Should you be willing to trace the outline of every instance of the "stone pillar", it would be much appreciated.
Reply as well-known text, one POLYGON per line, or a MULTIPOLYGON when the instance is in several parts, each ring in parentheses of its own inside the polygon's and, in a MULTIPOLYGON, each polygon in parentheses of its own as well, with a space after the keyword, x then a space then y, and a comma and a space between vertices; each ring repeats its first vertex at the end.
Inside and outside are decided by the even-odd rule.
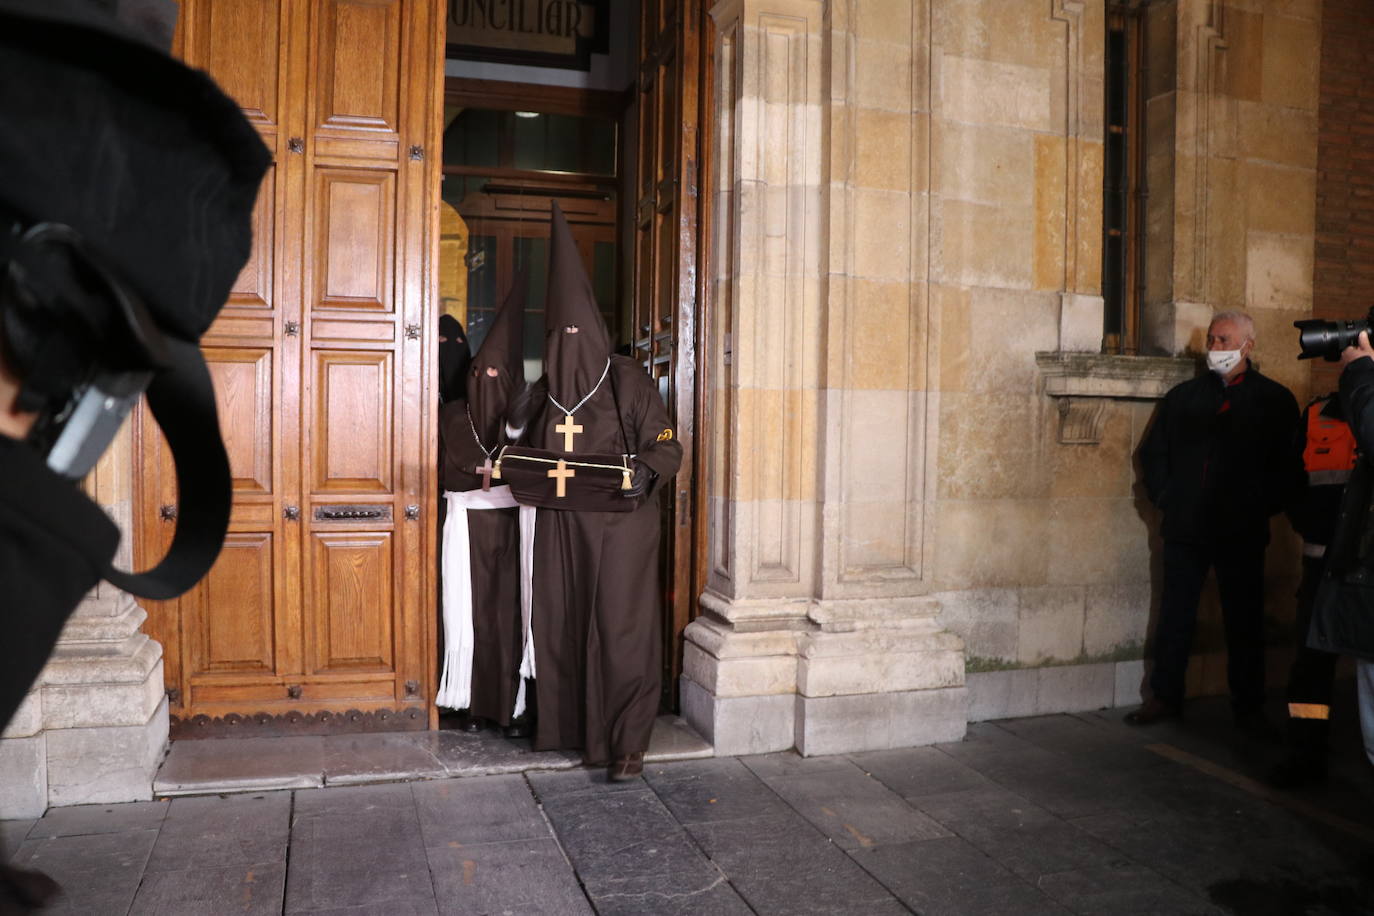
MULTIPOLYGON (((45 669, 0 744, 0 817, 37 817, 50 805, 120 802, 151 799, 152 778, 166 751, 168 737, 167 706, 163 686, 161 646, 139 631, 146 614, 130 596, 103 582, 75 609, 45 669)), ((132 436, 127 424, 85 484, 86 491, 105 508, 125 533, 116 561, 127 568, 130 561, 129 533, 132 502, 132 436)))
POLYGON ((957 740, 965 728, 962 643, 934 623, 939 604, 929 597, 925 501, 939 408, 927 375, 935 369, 928 354, 929 11, 925 2, 821 2, 817 0, 729 0, 716 6, 716 251, 705 363, 711 423, 709 577, 700 617, 687 628, 682 689, 684 715, 725 755, 797 748, 807 755, 957 740))

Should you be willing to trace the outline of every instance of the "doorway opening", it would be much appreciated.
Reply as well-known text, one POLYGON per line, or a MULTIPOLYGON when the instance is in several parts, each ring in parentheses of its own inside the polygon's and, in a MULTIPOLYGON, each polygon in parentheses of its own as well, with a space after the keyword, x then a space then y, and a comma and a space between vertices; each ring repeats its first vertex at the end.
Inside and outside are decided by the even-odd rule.
POLYGON ((521 271, 530 278, 524 337, 526 378, 533 381, 542 373, 546 250, 552 201, 566 214, 616 351, 637 360, 656 383, 685 451, 682 469, 662 499, 663 671, 660 713, 677 713, 683 630, 694 616, 703 580, 704 517, 697 510, 699 390, 695 362, 701 283, 702 174, 700 168, 704 11, 700 3, 677 0, 608 0, 583 4, 583 39, 607 54, 586 71, 552 71, 513 64, 523 52, 499 34, 500 48, 474 48, 474 32, 464 33, 469 44, 454 48, 454 21, 450 21, 444 118, 438 309, 464 324, 471 350, 479 348, 494 312, 521 271))

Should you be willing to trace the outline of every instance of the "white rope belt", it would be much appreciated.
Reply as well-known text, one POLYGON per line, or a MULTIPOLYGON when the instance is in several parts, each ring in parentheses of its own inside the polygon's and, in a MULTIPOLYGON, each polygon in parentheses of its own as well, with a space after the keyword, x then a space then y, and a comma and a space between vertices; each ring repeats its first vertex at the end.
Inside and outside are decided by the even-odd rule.
MULTIPOLYGON (((467 510, 514 508, 518 506, 508 486, 497 486, 489 490, 445 491, 448 511, 442 535, 442 597, 445 640, 445 659, 436 703, 447 708, 462 709, 470 707, 474 638, 470 541, 467 510)), ((520 664, 520 678, 513 715, 518 717, 525 711, 525 678, 535 677, 534 643, 531 625, 532 578, 535 512, 532 507, 519 506, 520 545, 520 589, 522 620, 522 656, 520 664)))

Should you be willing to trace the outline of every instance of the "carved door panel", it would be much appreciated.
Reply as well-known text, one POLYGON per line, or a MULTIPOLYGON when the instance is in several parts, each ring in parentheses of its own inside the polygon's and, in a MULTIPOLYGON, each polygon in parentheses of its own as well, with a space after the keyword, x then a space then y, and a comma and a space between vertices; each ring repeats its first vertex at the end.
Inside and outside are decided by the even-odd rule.
MULTIPOLYGON (((259 722, 293 711, 316 717, 352 709, 388 717, 384 727, 424 727, 427 627, 432 522, 417 511, 435 501, 425 490, 433 475, 432 427, 423 315, 429 295, 428 200, 437 184, 423 152, 435 132, 439 42, 432 37, 435 0, 185 0, 179 23, 178 50, 189 63, 209 70, 240 103, 273 152, 275 164, 258 198, 253 253, 222 313, 201 343, 214 378, 234 487, 234 505, 226 548, 208 578, 178 601, 149 605, 149 633, 164 643, 175 730, 187 735, 214 729, 187 725, 195 717, 256 716, 259 722)), ((139 553, 145 566, 164 551, 171 526, 158 519, 158 507, 175 503, 171 469, 154 424, 143 418, 140 435, 144 480, 138 498, 139 553)))
POLYGON ((681 671, 682 631, 695 614, 697 597, 695 585, 693 508, 696 423, 694 373, 698 278, 699 197, 697 183, 701 4, 695 0, 645 0, 641 3, 635 223, 634 231, 635 283, 634 323, 636 355, 655 379, 677 425, 676 432, 684 448, 683 467, 665 497, 663 578, 668 591, 664 638, 664 705, 676 706, 677 678, 681 671))
POLYGON ((425 218, 412 192, 424 173, 422 144, 410 150, 403 141, 403 122, 408 117, 405 80, 413 71, 400 39, 420 4, 406 0, 337 0, 316 5, 310 32, 310 87, 306 144, 307 210, 313 217, 305 233, 305 358, 302 453, 307 512, 301 521, 306 539, 302 560, 306 671, 319 698, 366 697, 424 707, 421 617, 395 611, 420 607, 422 535, 433 501, 424 496, 420 412, 430 399, 418 396, 423 339, 421 303, 401 269, 406 253, 418 254, 425 235, 407 214, 425 218))

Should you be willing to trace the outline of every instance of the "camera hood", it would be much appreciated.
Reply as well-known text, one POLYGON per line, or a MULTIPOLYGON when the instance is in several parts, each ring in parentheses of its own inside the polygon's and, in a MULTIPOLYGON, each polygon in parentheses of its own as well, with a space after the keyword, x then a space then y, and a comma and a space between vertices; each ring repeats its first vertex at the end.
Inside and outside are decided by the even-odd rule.
MULTIPOLYGON (((97 376, 116 369, 113 386, 127 396, 145 372, 149 408, 165 434, 176 466, 179 497, 178 526, 168 556, 153 570, 140 576, 115 570, 102 558, 107 580, 139 596, 162 599, 184 592, 208 571, 223 543, 231 500, 229 468, 219 430, 210 376, 197 342, 220 310, 250 252, 252 210, 271 155, 237 106, 209 77, 176 61, 141 33, 92 0, 0 0, 0 211, 8 220, 0 229, 21 236, 45 225, 68 245, 71 270, 64 277, 61 256, 30 257, 0 246, 0 274, 7 278, 6 346, 26 369, 21 396, 43 401, 46 411, 70 392, 71 407, 97 376), (124 334, 101 337, 105 328, 124 334)), ((110 425, 95 423, 90 436, 104 436, 110 425)))

